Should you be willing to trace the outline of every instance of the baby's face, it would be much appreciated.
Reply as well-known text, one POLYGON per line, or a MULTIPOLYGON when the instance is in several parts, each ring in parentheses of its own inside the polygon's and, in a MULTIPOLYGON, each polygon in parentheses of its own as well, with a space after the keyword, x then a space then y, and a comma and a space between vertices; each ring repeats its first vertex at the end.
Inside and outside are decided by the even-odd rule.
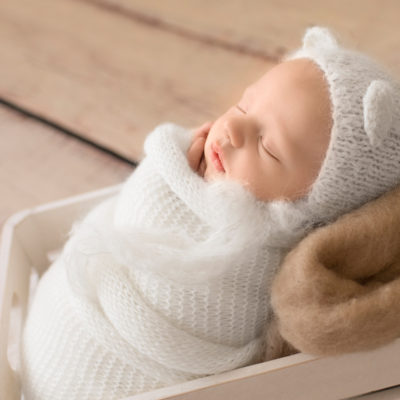
POLYGON ((214 122, 208 134, 204 147, 204 161, 205 165, 204 178, 209 181, 225 178, 237 181, 247 187, 258 199, 266 201, 281 199, 294 200, 306 194, 318 174, 328 146, 332 124, 329 90, 322 71, 311 60, 299 59, 281 63, 270 70, 256 82, 246 88, 240 101, 229 109, 214 122))

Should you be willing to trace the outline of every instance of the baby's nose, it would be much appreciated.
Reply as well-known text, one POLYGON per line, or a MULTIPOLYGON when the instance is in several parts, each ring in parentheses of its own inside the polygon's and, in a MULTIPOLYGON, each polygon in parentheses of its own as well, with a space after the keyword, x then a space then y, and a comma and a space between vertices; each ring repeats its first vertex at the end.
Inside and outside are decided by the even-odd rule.
POLYGON ((225 122, 225 130, 228 137, 232 146, 236 148, 242 147, 249 141, 258 136, 258 132, 256 124, 249 118, 243 117, 235 117, 228 118, 225 122))

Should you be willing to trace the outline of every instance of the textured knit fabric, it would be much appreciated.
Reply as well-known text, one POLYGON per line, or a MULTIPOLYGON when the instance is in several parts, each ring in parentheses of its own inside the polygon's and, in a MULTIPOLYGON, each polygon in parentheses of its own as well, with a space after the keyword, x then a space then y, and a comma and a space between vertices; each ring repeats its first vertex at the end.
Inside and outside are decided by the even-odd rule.
POLYGON ((115 399, 156 388, 232 369, 258 361, 266 323, 269 317, 269 289, 272 278, 282 257, 307 229, 307 216, 302 210, 302 204, 281 202, 263 203, 256 200, 240 186, 231 182, 207 183, 190 169, 185 155, 191 138, 188 131, 170 123, 158 127, 147 139, 145 145, 146 157, 124 185, 119 194, 96 207, 81 223, 77 224, 61 255, 40 281, 24 330, 22 351, 24 392, 30 400, 115 399))
POLYGON ((272 288, 272 301, 278 322, 278 328, 283 337, 300 351, 324 356, 359 351, 371 350, 389 343, 400 337, 400 186, 392 191, 348 214, 343 216, 333 223, 314 231, 297 245, 285 259, 274 281, 272 288))
POLYGON ((355 208, 391 189, 400 182, 400 86, 389 73, 364 54, 341 47, 328 29, 320 27, 314 27, 307 30, 303 38, 303 46, 285 58, 288 60, 306 58, 313 60, 324 72, 329 88, 331 100, 333 124, 329 147, 318 177, 308 196, 308 203, 320 220, 333 219, 345 212, 355 208))

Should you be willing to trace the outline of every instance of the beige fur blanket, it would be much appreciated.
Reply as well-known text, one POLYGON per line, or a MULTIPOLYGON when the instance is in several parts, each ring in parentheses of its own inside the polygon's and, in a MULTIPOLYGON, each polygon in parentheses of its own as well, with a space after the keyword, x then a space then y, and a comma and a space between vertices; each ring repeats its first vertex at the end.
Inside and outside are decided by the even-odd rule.
MULTIPOLYGON (((295 348, 303 352, 320 355, 330 355, 372 349, 390 342, 400 336, 400 187, 340 218, 334 223, 317 229, 299 243, 286 257, 274 281, 272 291, 272 303, 276 319, 276 330, 268 333, 276 338, 280 335, 295 348)), ((275 356, 266 356, 270 358, 289 353, 290 345, 282 341, 275 351, 275 356)))

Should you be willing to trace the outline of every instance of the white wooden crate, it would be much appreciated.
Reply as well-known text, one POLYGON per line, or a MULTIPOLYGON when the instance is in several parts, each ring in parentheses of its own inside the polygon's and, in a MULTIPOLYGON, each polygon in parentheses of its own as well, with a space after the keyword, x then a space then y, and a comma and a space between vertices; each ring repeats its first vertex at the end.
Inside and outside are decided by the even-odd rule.
MULTIPOLYGON (((266 399, 277 400, 316 400, 343 399, 400 384, 400 340, 374 351, 350 354, 336 357, 320 358, 304 354, 299 354, 263 363, 157 390, 130 397, 129 400, 153 400, 157 399, 184 400, 250 400, 266 399)), ((21 325, 26 315, 29 296, 31 273, 33 268, 42 274, 49 265, 48 253, 61 247, 74 220, 85 213, 97 203, 119 191, 120 185, 47 204, 18 213, 9 218, 3 229, 0 251, 0 400, 21 400, 20 385, 17 368, 12 361, 19 347, 14 337, 19 335, 21 325), (12 328, 14 335, 9 335, 12 328)))

